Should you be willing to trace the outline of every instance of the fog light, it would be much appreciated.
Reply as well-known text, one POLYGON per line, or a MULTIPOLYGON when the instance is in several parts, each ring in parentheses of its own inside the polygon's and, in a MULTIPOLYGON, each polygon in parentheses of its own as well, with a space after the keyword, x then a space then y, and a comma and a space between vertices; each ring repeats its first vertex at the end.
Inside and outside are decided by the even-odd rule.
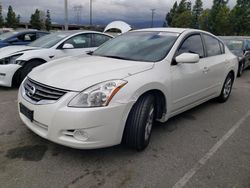
POLYGON ((86 141, 88 138, 88 133, 82 129, 78 130, 75 130, 73 134, 74 138, 80 141, 86 141))

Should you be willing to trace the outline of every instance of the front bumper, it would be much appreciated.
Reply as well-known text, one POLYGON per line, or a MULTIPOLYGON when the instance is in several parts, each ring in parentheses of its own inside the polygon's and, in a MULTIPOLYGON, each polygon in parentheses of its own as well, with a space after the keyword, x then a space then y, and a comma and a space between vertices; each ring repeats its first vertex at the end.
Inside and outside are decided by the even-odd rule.
POLYGON ((13 77, 16 72, 21 66, 16 64, 10 64, 6 65, 0 65, 0 86, 11 87, 12 85, 12 81, 13 77))
POLYGON ((119 144, 121 143, 123 132, 127 117, 132 104, 122 104, 118 103, 109 105, 108 107, 94 108, 72 108, 67 106, 68 102, 77 94, 74 92, 70 92, 66 94, 54 104, 42 105, 34 105, 24 99, 20 91, 19 90, 18 102, 23 104, 26 107, 34 112, 34 120, 32 122, 21 113, 19 108, 19 114, 22 120, 27 127, 40 136, 46 139, 59 144, 73 148, 82 149, 91 149, 107 147, 119 144), (87 139, 83 141, 76 139, 73 135, 74 130, 78 130, 81 129, 86 133, 87 139))

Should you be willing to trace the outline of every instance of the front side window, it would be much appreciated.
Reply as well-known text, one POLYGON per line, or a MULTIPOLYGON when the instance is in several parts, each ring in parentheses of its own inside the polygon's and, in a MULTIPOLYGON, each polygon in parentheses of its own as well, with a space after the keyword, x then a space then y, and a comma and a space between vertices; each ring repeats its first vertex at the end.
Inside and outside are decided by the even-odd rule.
POLYGON ((206 43, 207 55, 208 57, 213 56, 219 55, 222 54, 221 48, 219 40, 218 40, 215 38, 211 36, 204 34, 203 37, 204 35, 205 45, 206 43))
POLYGON ((122 35, 105 43, 93 53, 93 55, 113 58, 130 60, 134 61, 155 62, 159 61, 166 57, 179 35, 179 33, 154 31, 146 32, 141 31, 139 32, 133 32, 122 35))
POLYGON ((197 35, 193 35, 187 38, 183 43, 179 49, 177 53, 177 56, 183 53, 194 53, 199 55, 201 59, 202 57, 203 59, 204 55, 203 45, 202 42, 201 37, 198 33, 197 35))
POLYGON ((92 47, 92 34, 80 34, 82 35, 78 35, 71 38, 64 42, 64 44, 71 44, 75 47, 73 48, 88 48, 92 47))
POLYGON ((72 34, 68 33, 62 33, 58 32, 60 33, 54 33, 44 36, 33 42, 29 44, 29 46, 36 47, 46 48, 50 48, 54 46, 64 39, 68 37, 68 36, 72 34))

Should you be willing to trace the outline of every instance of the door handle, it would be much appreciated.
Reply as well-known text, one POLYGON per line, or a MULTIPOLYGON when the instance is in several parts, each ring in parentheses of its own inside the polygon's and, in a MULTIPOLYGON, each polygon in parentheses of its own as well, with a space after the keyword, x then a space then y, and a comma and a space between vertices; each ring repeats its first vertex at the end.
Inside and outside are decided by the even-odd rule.
POLYGON ((203 72, 203 73, 207 74, 208 73, 210 69, 208 67, 204 67, 203 72))

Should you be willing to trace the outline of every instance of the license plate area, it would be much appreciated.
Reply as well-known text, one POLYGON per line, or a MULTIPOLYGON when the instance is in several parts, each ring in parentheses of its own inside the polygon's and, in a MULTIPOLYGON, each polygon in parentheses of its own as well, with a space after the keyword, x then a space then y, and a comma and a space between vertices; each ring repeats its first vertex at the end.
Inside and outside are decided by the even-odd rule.
POLYGON ((20 112, 32 122, 34 119, 34 111, 32 111, 25 106, 21 103, 19 104, 20 110, 20 112))

